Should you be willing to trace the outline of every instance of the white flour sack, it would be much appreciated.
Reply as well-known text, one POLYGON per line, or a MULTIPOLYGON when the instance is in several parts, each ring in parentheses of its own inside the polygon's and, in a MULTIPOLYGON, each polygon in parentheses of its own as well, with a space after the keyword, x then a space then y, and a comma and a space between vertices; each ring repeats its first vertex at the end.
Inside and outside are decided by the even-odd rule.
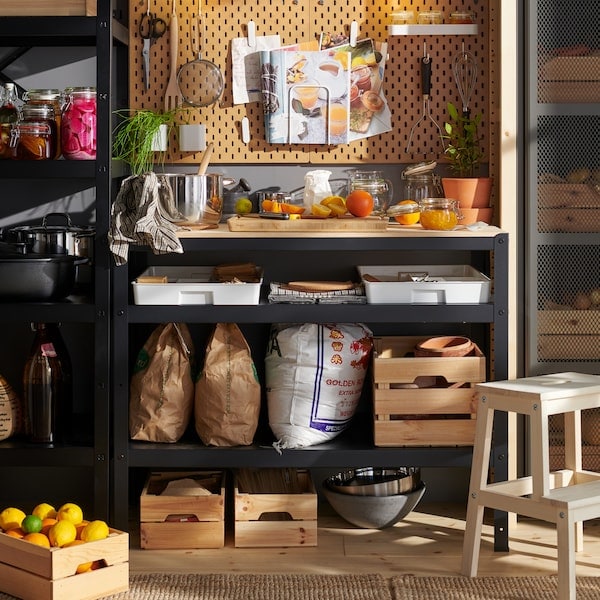
POLYGON ((347 427, 358 405, 373 346, 371 330, 360 324, 340 324, 330 325, 307 323, 299 325, 273 325, 265 362, 265 373, 269 423, 272 431, 276 438, 275 448, 295 448, 324 443, 334 438, 347 427))

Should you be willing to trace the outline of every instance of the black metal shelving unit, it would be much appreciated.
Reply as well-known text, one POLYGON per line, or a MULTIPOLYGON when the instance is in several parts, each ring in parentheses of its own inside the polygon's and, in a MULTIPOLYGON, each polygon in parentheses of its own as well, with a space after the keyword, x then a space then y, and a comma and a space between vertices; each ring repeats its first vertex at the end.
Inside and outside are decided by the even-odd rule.
MULTIPOLYGON (((508 377, 508 234, 493 228, 486 235, 466 232, 462 235, 397 235, 298 237, 266 234, 253 237, 240 237, 226 231, 183 240, 184 254, 158 257, 139 247, 131 247, 128 264, 114 269, 113 294, 113 335, 112 356, 114 415, 113 425, 114 463, 111 487, 113 491, 112 519, 118 527, 127 524, 130 470, 135 468, 156 469, 186 469, 252 467, 344 467, 367 464, 376 466, 403 465, 446 467, 470 467, 472 447, 417 448, 413 447, 380 448, 374 445, 369 420, 360 420, 332 442, 313 447, 275 451, 268 436, 249 447, 217 448, 204 446, 197 437, 174 444, 160 444, 130 441, 128 427, 128 395, 131 369, 138 347, 132 348, 135 329, 152 328, 159 323, 175 321, 206 326, 219 322, 235 322, 248 327, 267 327, 274 322, 364 322, 381 336, 390 330, 405 332, 436 331, 453 325, 478 335, 488 357, 490 378, 501 379, 508 377), (252 261, 265 269, 263 288, 287 274, 287 280, 311 274, 313 279, 337 273, 337 278, 356 277, 355 266, 361 264, 472 264, 493 278, 493 300, 480 305, 300 305, 268 304, 263 297, 257 306, 143 306, 134 304, 130 282, 149 265, 217 264, 236 260, 252 261)), ((494 442, 494 468, 501 478, 508 470, 507 422, 498 416, 494 442)), ((507 549, 508 530, 506 515, 498 514, 496 518, 496 549, 507 549)), ((253 348, 255 361, 260 360, 262 348, 253 348)))
MULTIPOLYGON (((119 80, 115 75, 118 63, 121 69, 126 68, 128 36, 126 26, 127 10, 120 9, 118 0, 98 0, 96 17, 0 17, 0 45, 19 49, 9 54, 16 60, 33 47, 69 47, 84 46, 96 48, 97 129, 97 157, 95 161, 52 160, 48 161, 0 161, 0 177, 4 180, 34 180, 47 183, 50 187, 68 179, 76 190, 95 188, 96 239, 95 244, 93 286, 86 295, 69 297, 56 303, 38 302, 4 303, 0 306, 0 321, 11 323, 23 322, 24 329, 31 322, 59 322, 75 327, 79 325, 87 327, 94 333, 85 348, 69 348, 71 355, 81 352, 87 354, 85 372, 74 372, 74 378, 93 379, 91 398, 80 399, 89 409, 93 423, 89 430, 70 445, 32 444, 15 437, 0 443, 0 464, 16 468, 77 470, 81 468, 90 470, 93 483, 93 513, 96 518, 109 519, 110 419, 110 264, 107 240, 110 211, 110 201, 120 169, 111 159, 114 84, 119 80)), ((4 215, 21 208, 13 201, 4 203, 4 215)), ((46 201, 42 193, 38 199, 41 207, 46 201)))

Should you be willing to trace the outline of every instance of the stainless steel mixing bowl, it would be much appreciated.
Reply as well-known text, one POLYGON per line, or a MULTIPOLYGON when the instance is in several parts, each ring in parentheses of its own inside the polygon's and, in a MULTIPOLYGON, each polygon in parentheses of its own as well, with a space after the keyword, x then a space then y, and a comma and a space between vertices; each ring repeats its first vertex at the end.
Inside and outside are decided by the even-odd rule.
POLYGON ((350 495, 371 496, 387 496, 408 493, 415 489, 420 484, 420 469, 415 467, 401 467, 392 469, 388 468, 365 467, 343 471, 330 477, 324 483, 333 491, 350 495))

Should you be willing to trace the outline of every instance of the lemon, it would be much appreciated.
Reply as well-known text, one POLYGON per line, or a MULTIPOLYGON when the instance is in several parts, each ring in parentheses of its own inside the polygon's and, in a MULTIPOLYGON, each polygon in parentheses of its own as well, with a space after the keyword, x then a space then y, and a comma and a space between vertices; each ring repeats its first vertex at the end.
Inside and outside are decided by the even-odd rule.
POLYGON ((22 522, 26 515, 23 511, 17 508, 12 507, 8 507, 0 513, 0 526, 4 531, 18 527, 20 527, 22 522))
POLYGON ((332 195, 326 197, 321 200, 321 204, 325 206, 331 207, 332 205, 336 205, 345 208, 345 201, 343 197, 336 195, 332 195))
POLYGON ((21 523, 21 527, 26 534, 33 533, 39 533, 42 529, 43 524, 42 519, 38 516, 32 514, 26 516, 21 523))
POLYGON ((69 521, 75 525, 77 525, 83 521, 83 511, 77 504, 73 503, 65 503, 58 509, 56 517, 58 521, 65 520, 69 521))
POLYGON ((242 197, 237 200, 234 207, 235 214, 247 214, 252 212, 253 207, 252 203, 250 199, 246 197, 242 197))
POLYGON ((32 510, 32 514, 37 516, 41 519, 52 518, 56 517, 56 508, 48 503, 40 503, 32 510))
POLYGON ((362 56, 357 56, 353 58, 352 57, 351 65, 352 69, 358 66, 366 65, 367 63, 366 59, 362 56))
POLYGON ((74 524, 68 520, 59 520, 56 524, 51 527, 48 533, 48 536, 51 546, 58 547, 62 547, 76 539, 77 532, 74 524))
POLYGON ((104 539, 109 536, 109 530, 108 526, 105 521, 99 520, 94 520, 89 523, 85 526, 81 532, 80 539, 87 542, 104 539))
POLYGON ((330 208, 321 204, 313 204, 311 208, 311 213, 315 216, 322 218, 326 218, 330 216, 331 212, 330 208))

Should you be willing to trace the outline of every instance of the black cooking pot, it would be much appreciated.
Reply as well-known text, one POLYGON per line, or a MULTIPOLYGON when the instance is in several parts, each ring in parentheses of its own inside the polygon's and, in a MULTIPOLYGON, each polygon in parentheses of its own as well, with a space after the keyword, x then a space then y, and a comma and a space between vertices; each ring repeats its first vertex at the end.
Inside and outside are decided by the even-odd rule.
POLYGON ((27 251, 38 254, 51 255, 66 254, 88 259, 89 263, 93 261, 94 240, 95 232, 94 227, 84 226, 77 226, 72 224, 70 217, 67 213, 50 213, 44 217, 40 226, 23 226, 10 228, 11 240, 26 245, 27 251), (59 225, 50 225, 48 221, 52 218, 59 218, 65 221, 59 225))
POLYGON ((62 299, 72 293, 75 283, 77 265, 86 260, 65 254, 53 255, 42 255, 21 252, 25 246, 1 243, 0 248, 0 296, 0 301, 54 301, 62 299))

